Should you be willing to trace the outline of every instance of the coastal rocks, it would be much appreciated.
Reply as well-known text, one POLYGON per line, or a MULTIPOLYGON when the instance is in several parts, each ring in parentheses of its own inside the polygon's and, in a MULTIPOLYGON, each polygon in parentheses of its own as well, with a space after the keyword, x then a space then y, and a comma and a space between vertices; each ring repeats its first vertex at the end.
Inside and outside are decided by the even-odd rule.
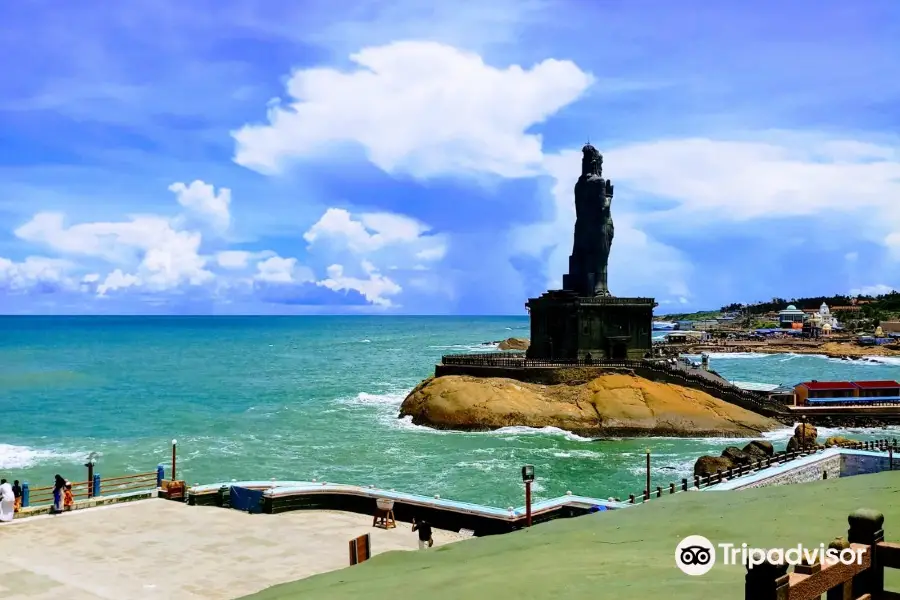
POLYGON ((530 339, 511 337, 498 343, 499 350, 511 350, 522 351, 527 350, 530 344, 530 339))
POLYGON ((774 447, 771 442, 764 440, 754 440, 747 444, 743 449, 744 452, 752 456, 754 460, 770 457, 774 455, 774 447))
POLYGON ((719 471, 726 471, 734 466, 734 463, 729 459, 725 457, 705 456, 701 456, 696 462, 694 468, 694 476, 706 477, 715 474, 719 471))
POLYGON ((733 466, 736 466, 750 464, 754 459, 750 454, 736 447, 732 446, 726 448, 722 453, 721 457, 731 462, 733 466))
POLYGON ((482 378, 452 375, 425 380, 410 393, 401 405, 400 417, 411 416, 413 423, 441 429, 474 430, 490 430, 509 426, 556 427, 588 437, 621 436, 744 437, 779 427, 777 422, 715 398, 703 392, 681 386, 651 381, 630 374, 608 373, 577 382, 546 385, 503 378, 482 378))
POLYGON ((818 433, 816 427, 808 423, 800 423, 795 429, 794 435, 788 441, 786 451, 793 452, 808 447, 817 445, 817 437, 818 433))
POLYGON ((827 447, 851 447, 856 446, 859 442, 851 439, 840 436, 833 436, 827 438, 823 444, 827 447))
POLYGON ((741 449, 735 446, 727 447, 719 457, 711 456, 701 456, 694 465, 694 475, 704 477, 716 474, 718 470, 725 471, 733 467, 748 465, 760 460, 765 459, 774 455, 774 448, 770 442, 763 440, 753 440, 741 449))

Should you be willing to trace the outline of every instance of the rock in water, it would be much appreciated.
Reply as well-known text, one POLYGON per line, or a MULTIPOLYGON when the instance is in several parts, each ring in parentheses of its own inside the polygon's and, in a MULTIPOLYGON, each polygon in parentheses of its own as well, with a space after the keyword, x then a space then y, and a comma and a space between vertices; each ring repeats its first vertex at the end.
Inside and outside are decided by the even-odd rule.
POLYGON ((859 443, 855 440, 850 439, 842 436, 834 436, 826 438, 824 445, 829 447, 833 446, 844 447, 850 447, 854 446, 859 443))
POLYGON ((817 433, 818 433, 816 427, 808 423, 801 423, 796 426, 794 436, 805 441, 806 444, 813 445, 816 443, 817 433))
POLYGON ((756 460, 769 457, 774 455, 774 448, 771 442, 764 440, 754 440, 747 444, 743 449, 743 451, 751 456, 756 460))
POLYGON ((688 437, 705 436, 728 437, 746 437, 780 427, 777 422, 715 398, 703 392, 681 386, 656 382, 628 374, 610 373, 576 384, 544 385, 503 378, 479 378, 468 376, 446 376, 425 380, 410 393, 401 405, 400 416, 411 416, 415 424, 431 426, 439 429, 488 430, 509 426, 556 427, 589 437, 666 435, 688 437))
POLYGON ((732 446, 726 448, 722 453, 722 457, 727 459, 737 466, 747 465, 753 462, 754 460, 753 456, 736 447, 732 446))
POLYGON ((733 462, 726 457, 702 456, 696 461, 694 468, 694 475, 704 477, 716 474, 718 470, 725 471, 735 466, 733 462))
POLYGON ((523 351, 528 349, 530 342, 528 339, 511 337, 498 343, 498 348, 501 350, 512 350, 523 351))

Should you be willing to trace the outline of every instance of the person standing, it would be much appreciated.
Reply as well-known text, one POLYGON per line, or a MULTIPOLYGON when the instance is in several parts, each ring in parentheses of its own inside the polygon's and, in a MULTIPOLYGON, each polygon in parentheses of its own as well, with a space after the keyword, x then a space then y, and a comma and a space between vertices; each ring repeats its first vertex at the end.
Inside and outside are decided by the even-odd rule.
POLYGON ((431 548, 433 545, 432 528, 430 524, 423 519, 418 519, 414 518, 412 522, 412 531, 414 532, 418 531, 418 546, 419 550, 423 550, 427 548, 431 548))
POLYGON ((64 510, 69 511, 73 510, 74 506, 74 497, 72 489, 72 484, 66 480, 65 488, 63 494, 63 502, 64 510))
POLYGON ((14 496, 14 512, 18 513, 22 506, 23 498, 23 491, 21 486, 19 480, 15 480, 12 487, 13 492, 14 496))
POLYGON ((53 507, 51 512, 54 514, 59 514, 63 512, 63 497, 66 484, 66 480, 61 475, 57 474, 54 479, 53 498, 53 507))
POLYGON ((0 522, 8 522, 13 520, 14 516, 14 494, 11 486, 5 478, 0 481, 0 522))

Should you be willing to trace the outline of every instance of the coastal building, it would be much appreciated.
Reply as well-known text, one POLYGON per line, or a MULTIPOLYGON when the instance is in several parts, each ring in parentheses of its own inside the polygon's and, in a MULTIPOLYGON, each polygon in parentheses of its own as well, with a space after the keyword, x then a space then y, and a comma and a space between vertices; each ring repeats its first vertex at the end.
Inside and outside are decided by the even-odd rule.
POLYGON ((881 321, 879 325, 881 328, 884 334, 889 335, 900 334, 900 321, 881 321))
POLYGON ((857 389, 853 382, 845 381, 821 382, 823 381, 812 380, 812 381, 800 383, 794 387, 796 404, 801 405, 807 404, 808 400, 826 398, 830 399, 843 398, 850 398, 854 396, 857 389))
POLYGON ((889 380, 857 381, 853 382, 845 381, 823 382, 814 380, 798 384, 794 389, 795 403, 801 405, 816 403, 856 401, 863 403, 891 401, 900 401, 900 382, 889 380))
POLYGON ((676 329, 682 331, 688 331, 693 329, 694 321, 690 320, 681 320, 676 322, 676 329))
POLYGON ((778 312, 778 320, 780 327, 787 329, 791 329, 798 328, 793 325, 796 323, 800 324, 801 329, 806 316, 804 311, 800 310, 794 305, 790 305, 785 309, 778 312))
POLYGON ((694 343, 708 341, 710 338, 709 332, 705 331, 675 331, 666 334, 665 338, 668 343, 676 344, 689 343, 694 343))
POLYGON ((768 398, 773 401, 786 405, 791 405, 795 404, 795 390, 793 387, 781 385, 773 389, 768 392, 768 398))

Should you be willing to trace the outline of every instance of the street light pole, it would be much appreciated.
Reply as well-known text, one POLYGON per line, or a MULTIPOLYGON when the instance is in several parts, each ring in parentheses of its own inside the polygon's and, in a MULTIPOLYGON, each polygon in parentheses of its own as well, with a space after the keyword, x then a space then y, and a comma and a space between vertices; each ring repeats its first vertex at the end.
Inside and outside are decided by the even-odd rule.
POLYGON ((649 447, 646 451, 646 484, 645 499, 649 499, 650 495, 651 485, 651 475, 650 471, 651 465, 651 453, 649 447))
POLYGON ((531 500, 531 485, 535 478, 534 471, 534 467, 531 465, 522 466, 522 478, 525 485, 525 500, 526 522, 526 527, 530 527, 532 523, 531 500))
POLYGON ((172 443, 172 457, 171 480, 176 482, 176 450, 177 440, 173 438, 172 443))

